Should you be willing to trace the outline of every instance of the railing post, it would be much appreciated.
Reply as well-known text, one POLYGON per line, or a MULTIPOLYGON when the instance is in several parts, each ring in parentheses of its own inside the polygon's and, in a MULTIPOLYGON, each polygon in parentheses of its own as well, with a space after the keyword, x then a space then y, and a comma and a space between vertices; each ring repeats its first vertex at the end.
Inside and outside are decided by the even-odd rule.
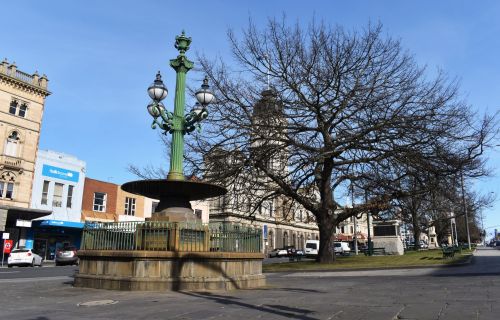
POLYGON ((8 68, 9 71, 6 73, 12 77, 15 77, 17 69, 17 65, 16 67, 15 62, 13 62, 8 68))
POLYGON ((46 75, 44 73, 40 79, 39 84, 40 88, 47 89, 48 85, 48 79, 46 75))
POLYGON ((9 64, 7 60, 8 59, 4 59, 0 64, 0 73, 5 74, 9 73, 8 72, 8 68, 9 64))

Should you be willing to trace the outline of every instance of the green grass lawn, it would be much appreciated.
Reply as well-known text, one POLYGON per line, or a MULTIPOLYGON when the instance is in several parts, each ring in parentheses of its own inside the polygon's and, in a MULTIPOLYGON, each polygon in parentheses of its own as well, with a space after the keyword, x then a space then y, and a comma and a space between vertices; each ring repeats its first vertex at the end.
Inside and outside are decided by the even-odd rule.
POLYGON ((464 262, 470 257, 471 251, 463 249, 462 253, 456 253, 454 258, 443 259, 442 252, 439 248, 438 250, 410 251, 401 256, 365 256, 361 254, 357 256, 353 255, 349 256, 338 256, 335 262, 331 264, 320 264, 313 261, 288 262, 263 265, 263 272, 311 270, 324 270, 347 269, 382 268, 390 268, 416 266, 443 265, 450 265, 464 262))

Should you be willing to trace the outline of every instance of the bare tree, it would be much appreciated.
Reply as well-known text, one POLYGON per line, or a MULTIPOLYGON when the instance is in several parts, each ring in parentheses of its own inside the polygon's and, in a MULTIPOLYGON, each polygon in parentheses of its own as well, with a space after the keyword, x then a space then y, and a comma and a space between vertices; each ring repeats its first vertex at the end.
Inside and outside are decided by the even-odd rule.
POLYGON ((476 123, 466 104, 458 98, 458 85, 440 72, 432 79, 416 63, 411 55, 402 49, 399 41, 383 36, 381 25, 369 25, 360 32, 349 32, 340 27, 311 24, 305 31, 298 25, 288 26, 285 21, 270 20, 266 28, 260 31, 251 22, 240 40, 234 32, 229 32, 229 41, 234 55, 235 65, 200 57, 203 71, 209 76, 218 100, 211 108, 202 133, 187 140, 186 157, 189 172, 212 182, 233 186, 233 191, 247 200, 237 204, 250 214, 266 201, 277 200, 286 217, 287 208, 299 206, 309 211, 317 222, 320 233, 319 262, 330 262, 335 259, 331 249, 332 236, 339 223, 360 212, 384 210, 395 196, 395 191, 382 188, 373 194, 366 203, 349 208, 340 205, 338 197, 353 182, 360 188, 376 184, 371 174, 378 171, 389 181, 399 181, 404 173, 392 168, 404 166, 423 171, 428 166, 443 166, 437 159, 438 146, 448 149, 476 145, 480 148, 489 132, 488 123, 473 127, 476 123))

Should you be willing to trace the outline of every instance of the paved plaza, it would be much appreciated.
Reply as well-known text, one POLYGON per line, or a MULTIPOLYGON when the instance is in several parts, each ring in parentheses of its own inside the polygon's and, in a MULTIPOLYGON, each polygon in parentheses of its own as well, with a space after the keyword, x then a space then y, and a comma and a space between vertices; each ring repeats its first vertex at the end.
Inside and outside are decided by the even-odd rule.
POLYGON ((242 290, 226 292, 122 292, 75 288, 71 286, 72 280, 71 275, 76 269, 72 267, 0 269, 0 298, 2 302, 0 319, 28 319, 45 320, 68 319, 284 319, 419 319, 500 319, 500 249, 482 248, 477 250, 471 264, 457 267, 339 272, 304 272, 267 274, 268 287, 257 290, 242 290))

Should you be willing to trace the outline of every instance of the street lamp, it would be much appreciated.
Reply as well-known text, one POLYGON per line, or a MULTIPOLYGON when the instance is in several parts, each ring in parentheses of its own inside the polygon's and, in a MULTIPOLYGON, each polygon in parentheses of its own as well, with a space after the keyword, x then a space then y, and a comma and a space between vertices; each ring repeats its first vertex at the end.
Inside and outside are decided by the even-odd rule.
POLYGON ((190 133, 196 129, 201 130, 200 122, 208 116, 207 106, 215 100, 214 95, 210 89, 207 76, 204 78, 203 83, 200 89, 196 91, 195 96, 198 102, 188 114, 184 114, 186 73, 193 68, 194 63, 186 58, 185 53, 189 48, 191 42, 191 38, 186 36, 183 30, 181 35, 176 37, 175 47, 179 52, 177 58, 170 60, 170 65, 176 72, 176 84, 174 104, 174 113, 171 112, 166 109, 161 101, 168 95, 168 91, 162 80, 160 72, 158 72, 152 85, 147 88, 148 94, 152 100, 147 107, 148 112, 153 118, 152 128, 155 129, 158 127, 166 133, 172 134, 172 140, 170 160, 170 170, 166 180, 185 180, 183 173, 184 139, 184 135, 190 133))
POLYGON ((468 249, 471 250, 471 244, 470 237, 469 224, 467 208, 467 205, 465 200, 464 181, 463 174, 463 170, 460 171, 461 182, 462 200, 464 213, 465 215, 465 222, 467 237, 468 249))

